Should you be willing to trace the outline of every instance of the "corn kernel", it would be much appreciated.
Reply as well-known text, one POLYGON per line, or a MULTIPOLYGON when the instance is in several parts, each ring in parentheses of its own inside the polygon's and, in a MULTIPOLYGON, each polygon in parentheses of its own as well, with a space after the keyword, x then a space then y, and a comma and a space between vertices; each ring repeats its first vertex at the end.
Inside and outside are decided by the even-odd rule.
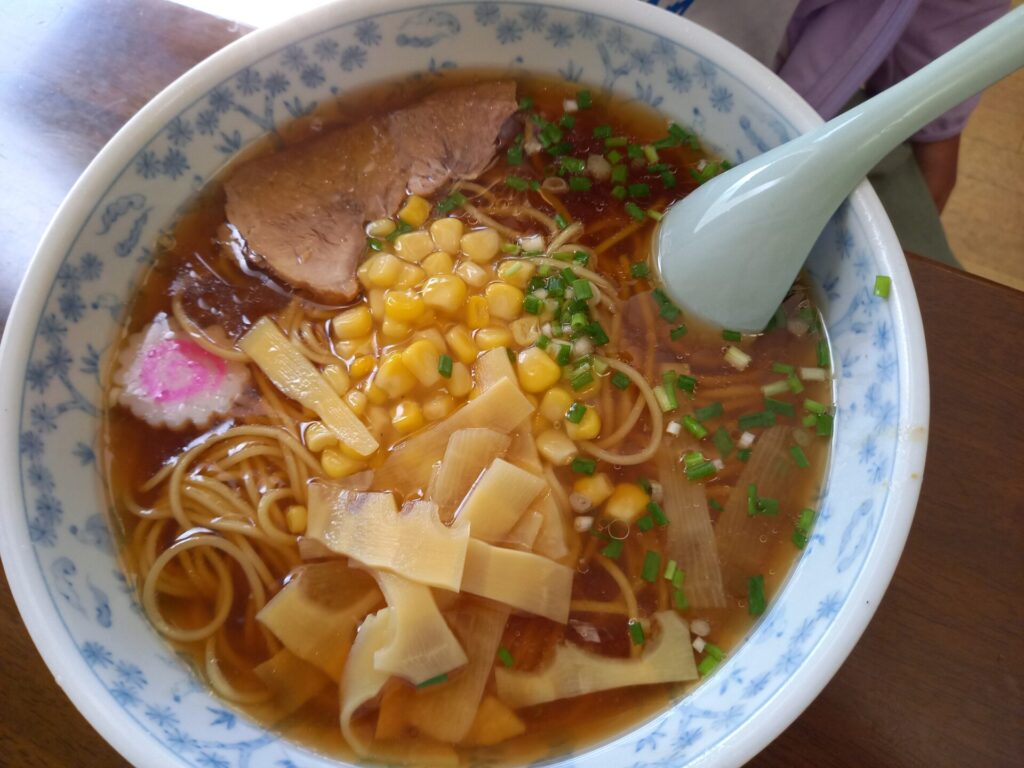
POLYGON ((426 400, 423 405, 423 414, 428 421, 438 421, 445 418, 454 410, 455 402, 452 396, 442 392, 433 395, 426 400))
POLYGON ((350 378, 344 367, 338 364, 329 364, 322 368, 321 373, 331 386, 338 394, 342 395, 349 389, 350 383, 350 378))
POLYGON ((447 274, 434 276, 428 279, 422 290, 423 300, 429 307, 453 316, 461 311, 466 301, 467 289, 465 282, 456 275, 447 274))
POLYGON ((404 323, 412 322, 422 315, 426 308, 422 297, 411 291, 389 290, 385 296, 385 312, 386 316, 404 323))
POLYGON ((540 455, 555 466, 566 466, 578 455, 578 450, 574 442, 564 433, 555 429, 547 429, 539 434, 536 438, 537 449, 540 455))
POLYGON ((421 266, 425 271, 429 275, 451 274, 454 269, 454 261, 451 255, 443 251, 436 251, 428 256, 421 262, 421 266))
POLYGON ((411 400, 404 400, 392 407, 391 414, 391 423, 400 434, 404 435, 409 434, 421 428, 425 422, 424 414, 418 402, 411 400))
POLYGON ((385 317, 381 327, 381 334, 390 341, 397 341, 405 338, 411 331, 410 326, 406 323, 394 319, 390 317, 385 317))
POLYGON ((438 370, 439 360, 439 353, 433 344, 426 340, 419 340, 412 343, 401 352, 401 359, 406 368, 425 386, 432 386, 438 382, 441 377, 438 370))
POLYGON ((318 453, 327 448, 338 445, 338 439, 336 435, 320 421, 313 421, 307 425, 303 433, 304 440, 307 447, 311 452, 318 453))
POLYGON ((425 270, 413 264, 405 264, 399 278, 395 283, 393 287, 401 289, 412 288, 418 286, 426 280, 427 276, 425 270))
POLYGON ((608 476, 603 473, 598 473, 592 476, 584 476, 579 478, 574 482, 573 491, 583 496, 589 500, 592 508, 600 506, 613 494, 613 486, 608 476))
POLYGON ((345 396, 345 401, 349 407, 356 415, 361 417, 365 413, 368 403, 368 399, 364 392, 357 389, 351 389, 345 396))
POLYGON ((464 397, 469 394, 473 384, 469 369, 466 365, 460 362, 454 362, 452 369, 452 373, 445 386, 449 393, 456 398, 464 397))
POLYGON ((408 262, 418 263, 429 254, 435 250, 434 244, 429 233, 425 231, 417 231, 399 235, 394 242, 394 250, 396 255, 408 262))
POLYGON ((396 224, 394 220, 387 218, 373 220, 367 224, 365 229, 366 233, 369 237, 380 238, 385 238, 393 232, 396 228, 396 224))
POLYGON ((400 353, 391 353, 384 358, 380 364, 377 374, 374 380, 374 384, 385 392, 392 399, 401 397, 413 389, 417 383, 417 379, 408 369, 403 362, 400 353))
POLYGON ((488 285, 484 292, 491 316, 502 320, 509 321, 516 319, 522 314, 524 295, 523 291, 516 287, 502 282, 495 282, 488 285))
POLYGON ((600 432, 601 428, 601 419, 595 407, 588 407, 582 419, 577 425, 566 419, 565 425, 566 433, 572 440, 592 440, 596 438, 600 432))
POLYGON ((447 346, 443 337, 436 327, 432 327, 417 331, 414 335, 414 339, 418 340, 422 339, 431 343, 440 355, 447 351, 447 346))
POLYGON ((539 411, 544 417, 553 423, 558 423, 564 418, 567 411, 572 404, 574 399, 572 395, 565 389, 559 386, 555 386, 545 392, 540 404, 539 411))
POLYGON ((504 281, 518 288, 525 290, 536 271, 536 265, 531 262, 521 261, 506 261, 498 266, 498 275, 504 281))
POLYGON ((490 279, 490 271, 478 264, 468 261, 461 261, 454 271, 460 277, 469 285, 475 288, 480 288, 487 284, 490 279))
POLYGON ((471 296, 466 304, 466 309, 465 313, 467 324, 471 329, 480 329, 490 324, 490 314, 487 301, 483 296, 471 296))
POLYGON ((455 325, 445 333, 445 339, 457 359, 466 364, 472 363, 476 358, 478 354, 478 350, 470 332, 464 325, 455 325))
POLYGON ((372 288, 367 293, 367 299, 369 306, 369 310, 373 320, 379 322, 383 320, 385 313, 385 293, 383 289, 379 288, 372 288))
POLYGON ((288 507, 285 514, 286 525, 289 532, 298 535, 305 533, 308 519, 308 511, 305 506, 296 504, 288 507))
POLYGON ((520 385, 526 392, 539 393, 544 391, 555 385, 562 377, 562 368, 542 350, 536 347, 530 347, 520 352, 518 356, 517 375, 520 385))
POLYGON ((478 263, 488 263, 498 254, 501 244, 500 236, 496 230, 487 227, 471 231, 463 235, 460 241, 461 251, 472 261, 478 263))
POLYGON ((430 234, 437 249, 454 256, 459 253, 460 243, 464 230, 463 222, 459 219, 452 217, 435 220, 430 227, 430 234))
POLYGON ((365 305, 360 305, 343 311, 334 317, 332 321, 332 328, 335 338, 345 340, 355 339, 368 335, 373 329, 373 318, 369 308, 365 305))
POLYGON ((339 479, 355 473, 363 468, 363 463, 348 457, 340 451, 333 448, 328 448, 321 455, 321 466, 326 474, 333 479, 339 479))
POLYGON ((429 202, 421 196, 415 195, 411 195, 407 200, 405 204, 398 212, 398 218, 410 225, 417 228, 423 225, 426 221, 429 215, 431 207, 429 202))
POLYGON ((640 486, 634 483, 622 483, 615 487, 605 506, 605 514, 616 519, 626 522, 631 522, 640 516, 645 511, 650 499, 640 486))
POLYGON ((507 328, 494 326, 490 326, 476 331, 474 338, 477 345, 481 350, 488 350, 500 347, 507 347, 511 345, 513 340, 511 332, 507 328))
POLYGON ((365 387, 365 393, 368 403, 378 406, 381 406, 387 403, 389 398, 387 392, 372 382, 365 387))
POLYGON ((336 340, 334 344, 334 351, 338 357, 343 358, 351 359, 366 355, 373 355, 375 350, 372 335, 350 340, 336 340))
POLYGON ((373 371, 376 362, 372 356, 367 355, 358 357, 350 364, 349 371, 352 377, 358 379, 363 378, 373 371))
POLYGON ((522 317, 510 323, 510 329, 515 343, 521 347, 525 347, 535 343, 541 334, 539 318, 531 315, 522 317))
POLYGON ((374 255, 367 259, 359 268, 358 274, 362 282, 369 288, 377 287, 384 288, 391 287, 398 279, 402 271, 403 262, 390 253, 382 252, 374 255))

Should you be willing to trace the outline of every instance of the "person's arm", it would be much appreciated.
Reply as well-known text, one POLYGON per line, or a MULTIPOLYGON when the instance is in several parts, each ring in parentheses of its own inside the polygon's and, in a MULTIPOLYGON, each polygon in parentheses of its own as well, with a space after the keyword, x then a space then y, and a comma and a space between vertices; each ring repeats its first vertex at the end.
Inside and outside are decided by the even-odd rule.
POLYGON ((948 200, 957 180, 958 159, 961 135, 959 134, 933 142, 911 142, 916 159, 937 209, 941 214, 948 200))

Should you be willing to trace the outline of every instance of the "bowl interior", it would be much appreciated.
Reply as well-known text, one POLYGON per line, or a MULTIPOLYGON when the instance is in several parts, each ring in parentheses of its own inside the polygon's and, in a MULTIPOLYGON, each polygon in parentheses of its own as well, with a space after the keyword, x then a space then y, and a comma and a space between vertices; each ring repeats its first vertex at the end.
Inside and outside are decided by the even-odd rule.
MULTIPOLYGON (((138 765, 255 766, 323 766, 335 764, 262 730, 214 698, 148 625, 118 565, 110 534, 97 452, 103 365, 125 304, 151 256, 152 245, 187 200, 234 154, 281 123, 309 112, 342 91, 381 80, 439 77, 454 68, 543 72, 643 101, 697 132, 714 152, 737 162, 785 141, 814 122, 811 111, 768 74, 729 45, 681 20, 636 4, 567 2, 551 4, 496 2, 435 4, 403 9, 395 3, 346 2, 247 38, 173 85, 112 142, 76 187, 41 247, 8 326, 2 361, 5 402, 18 425, 16 438, 2 446, 5 566, 29 628, 49 664, 84 714, 126 756, 138 765)), ((903 487, 923 464, 923 445, 910 447, 900 435, 926 422, 927 400, 917 339, 921 325, 901 253, 874 195, 863 188, 835 215, 808 262, 832 341, 837 419, 828 486, 812 541, 776 601, 745 642, 707 683, 654 721, 574 759, 573 766, 682 765, 690 760, 740 762, 778 733, 819 690, 856 639, 871 613, 861 605, 862 592, 877 597, 889 579, 912 513, 916 490, 903 487), (871 296, 875 274, 892 274, 895 288, 889 302, 871 296), (860 572, 873 557, 881 570, 866 580, 860 572), (762 709, 782 692, 770 717, 762 709)), ((569 757, 553 751, 548 762, 569 757)))

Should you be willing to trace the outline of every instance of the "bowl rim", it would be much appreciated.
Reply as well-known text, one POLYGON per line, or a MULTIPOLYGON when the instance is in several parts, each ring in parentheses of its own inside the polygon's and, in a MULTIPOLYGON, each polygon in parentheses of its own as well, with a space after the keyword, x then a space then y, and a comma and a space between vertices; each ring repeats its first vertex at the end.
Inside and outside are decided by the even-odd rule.
MULTIPOLYGON (((886 260, 894 290, 890 302, 899 357, 899 424, 908 425, 898 434, 890 485, 875 540, 841 610, 812 651, 770 701, 773 707, 770 718, 755 711, 743 727, 726 735, 715 747, 691 760, 694 766, 743 764, 778 736, 824 688, 862 635, 892 577, 912 522, 923 474, 927 440, 910 433, 928 429, 929 383, 923 324, 905 257, 877 195, 865 180, 848 199, 859 214, 873 250, 886 260)), ((30 262, 13 303, 0 347, 0 417, 13 426, 22 411, 23 377, 34 336, 34 322, 44 306, 58 268, 97 204, 124 166, 127 150, 142 147, 155 131, 194 100, 194 93, 204 93, 256 58, 329 28, 364 17, 444 4, 470 5, 477 0, 338 0, 249 33, 210 55, 163 88, 117 131, 80 175, 51 219, 30 262)), ((39 600, 38 559, 28 537, 12 537, 5 522, 0 540, 0 555, 20 615, 37 649, 62 690, 96 731, 132 765, 181 765, 154 752, 149 739, 138 739, 118 709, 111 707, 105 690, 82 672, 84 664, 68 632, 52 632, 54 608, 49 600, 39 600)), ((531 4, 599 14, 669 38, 685 37, 688 45, 716 60, 726 59, 733 73, 786 117, 797 131, 806 131, 824 122, 788 84, 747 54, 698 24, 647 3, 616 0, 539 0, 531 4)), ((0 509, 21 509, 17 430, 5 429, 0 437, 0 509)))

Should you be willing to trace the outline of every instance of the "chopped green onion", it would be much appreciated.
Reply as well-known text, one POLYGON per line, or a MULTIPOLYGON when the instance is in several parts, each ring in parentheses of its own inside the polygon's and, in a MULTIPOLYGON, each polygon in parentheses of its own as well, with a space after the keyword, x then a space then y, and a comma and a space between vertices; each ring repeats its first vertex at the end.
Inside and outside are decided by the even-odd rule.
POLYGON ((621 153, 614 149, 608 151, 606 156, 609 162, 614 165, 620 162, 623 157, 621 153))
POLYGON ((666 581, 671 581, 675 573, 678 568, 676 561, 674 559, 670 559, 667 564, 664 572, 663 577, 666 581))
POLYGON ((683 586, 685 578, 685 572, 681 569, 677 569, 672 578, 671 581, 672 584, 675 589, 681 590, 683 586))
POLYGON ((573 261, 585 267, 588 266, 590 258, 589 254, 584 251, 575 251, 573 255, 573 261))
POLYGON ((635 262, 630 265, 630 273, 632 277, 639 279, 643 279, 648 277, 650 273, 649 267, 646 263, 640 262, 635 262))
POLYGON ((687 328, 685 324, 681 324, 670 331, 670 338, 674 341, 687 334, 687 328))
POLYGON ((577 401, 572 403, 565 414, 565 418, 570 422, 574 424, 579 424, 583 419, 588 408, 582 403, 577 401))
POLYGON ((768 396, 773 396, 787 392, 790 388, 786 379, 775 381, 761 387, 763 395, 768 396))
POLYGON ((558 275, 546 278, 545 288, 549 295, 559 297, 564 295, 565 284, 563 279, 558 275))
POLYGON ((804 451, 799 445, 793 445, 789 451, 797 466, 801 468, 808 468, 810 464, 809 460, 804 451))
POLYGON ((808 542, 810 530, 815 516, 815 511, 808 508, 803 508, 799 514, 791 540, 796 547, 800 549, 804 548, 808 542))
POLYGON ((506 154, 508 164, 514 166, 522 165, 524 159, 523 146, 518 142, 509 148, 506 154))
POLYGON ((787 376, 786 383, 791 392, 798 394, 804 390, 804 386, 797 376, 791 373, 787 376))
POLYGON ((546 334, 542 334, 536 339, 535 345, 542 350, 546 349, 549 345, 551 340, 546 334))
POLYGON ((588 326, 589 322, 587 315, 583 312, 574 312, 570 318, 570 326, 573 332, 578 333, 584 330, 588 326))
POLYGON ((604 124, 606 125, 594 126, 592 133, 593 137, 603 139, 611 137, 612 133, 612 129, 610 125, 604 124))
POLYGON ((731 453, 735 446, 728 432, 724 427, 720 426, 713 436, 713 440, 722 458, 727 458, 731 453))
POLYGON ((722 331, 722 338, 727 341, 738 342, 742 340, 742 335, 739 331, 731 330, 726 329, 722 331))
POLYGON ((590 476, 595 473, 597 464, 596 460, 589 458, 577 457, 572 460, 571 467, 572 471, 590 476))
POLYGON ((420 689, 429 687, 447 681, 448 677, 447 673, 444 673, 428 679, 416 685, 416 688, 420 689))
POLYGON ((724 356, 725 361, 738 370, 743 370, 751 363, 751 356, 741 350, 735 346, 730 346, 727 350, 724 356))
POLYGON ((645 555, 641 573, 641 578, 648 583, 656 583, 661 567, 661 555, 657 552, 652 550, 648 550, 645 555))
POLYGON ((824 339, 819 339, 816 350, 818 366, 822 368, 827 368, 830 364, 830 356, 827 341, 824 339))
POLYGON ((600 323, 597 321, 590 322, 585 330, 587 334, 593 341, 596 345, 600 346, 608 343, 610 339, 600 323))
POLYGON ((571 173, 582 173, 585 169, 585 162, 581 159, 574 157, 567 156, 559 158, 559 163, 562 170, 563 171, 571 173))
POLYGON ((440 375, 446 378, 450 378, 452 376, 453 368, 453 360, 448 354, 443 354, 439 356, 438 371, 440 375))
POLYGON ((571 285, 574 291, 575 297, 582 300, 588 300, 594 296, 591 285, 589 281, 585 279, 577 279, 572 281, 571 285))
POLYGON ((717 667, 719 663, 717 660, 710 656, 706 656, 698 665, 697 669, 701 677, 705 677, 711 674, 717 667))
POLYGON ((745 430, 758 427, 768 427, 774 425, 776 420, 775 414, 769 411, 763 411, 744 415, 739 417, 738 422, 740 429, 745 430))
POLYGON ((802 420, 802 425, 805 427, 815 427, 817 423, 817 416, 814 414, 806 414, 802 420))
POLYGON ((611 181, 615 184, 624 184, 627 179, 628 173, 628 169, 624 164, 614 165, 611 171, 611 181))
MULTIPOLYGON (((521 250, 519 245, 512 243, 503 243, 500 248, 502 252, 510 254, 518 254, 521 250)), ((510 266, 502 272, 503 276, 508 276, 514 274, 520 270, 522 266, 522 263, 518 263, 510 266)))
POLYGON ((669 521, 662 508, 658 503, 652 500, 647 505, 647 509, 653 519, 657 524, 660 527, 667 525, 669 521))
POLYGON ((810 398, 804 399, 803 408, 810 413, 817 415, 823 414, 827 412, 827 409, 825 405, 810 398))
POLYGON ((568 222, 562 214, 558 213, 553 217, 556 224, 560 230, 564 230, 568 226, 568 222))
POLYGON ((629 144, 627 147, 627 156, 632 159, 636 159, 643 156, 643 151, 640 145, 634 144, 629 144))
POLYGON ((658 163, 659 159, 658 154, 656 148, 651 145, 644 145, 643 150, 644 154, 648 162, 653 164, 658 163))
POLYGON ((724 651, 718 646, 712 643, 705 643, 704 653, 717 661, 722 661, 725 657, 724 651))
POLYGON ((668 412, 679 406, 673 392, 671 398, 661 384, 653 388, 653 392, 660 408, 664 412, 668 412))
POLYGON ((617 560, 621 555, 624 545, 623 541, 618 539, 614 539, 607 544, 601 551, 602 555, 610 559, 617 560))
POLYGON ((748 448, 737 450, 737 460, 744 462, 748 461, 752 453, 752 449, 748 448))
POLYGON ((636 183, 628 185, 628 192, 631 197, 650 197, 650 188, 648 184, 644 183, 636 183))
POLYGON ((635 483, 642 488, 645 493, 649 496, 653 493, 653 488, 649 480, 643 477, 635 479, 635 483))
POLYGON ((750 483, 747 487, 747 515, 751 517, 755 516, 757 513, 757 506, 758 500, 756 484, 750 483))
POLYGON ((748 578, 748 613, 752 616, 759 616, 764 613, 766 606, 766 600, 764 590, 764 579, 762 575, 759 575, 748 578))
POLYGON ((698 421, 704 422, 710 419, 721 416, 724 412, 724 408, 721 402, 715 402, 694 411, 694 415, 698 421))
POLYGON ((585 176, 572 176, 569 180, 569 189, 572 191, 579 192, 591 190, 592 182, 590 178, 585 176))
POLYGON ((634 219, 638 221, 643 221, 645 217, 643 210, 633 202, 630 201, 625 204, 625 209, 628 215, 629 215, 634 219))
POLYGON ((698 439, 702 439, 708 435, 708 431, 697 419, 690 415, 685 415, 682 420, 683 425, 691 435, 698 439))
POLYGON ((448 213, 463 206, 466 201, 466 197, 462 194, 458 192, 453 192, 442 200, 436 207, 441 213, 448 213))
POLYGON ((780 504, 778 500, 770 497, 759 497, 757 501, 757 514, 767 516, 777 516, 779 511, 780 504))
POLYGON ((617 389, 624 390, 630 386, 631 382, 630 378, 624 373, 620 371, 616 371, 611 378, 611 382, 617 389))
POLYGON ((525 191, 528 187, 528 182, 523 178, 513 175, 508 175, 505 180, 505 184, 509 187, 517 191, 525 191))
POLYGON ((793 374, 795 371, 795 367, 791 365, 777 362, 773 362, 771 366, 772 372, 782 374, 793 374))
POLYGON ((583 389, 591 384, 594 380, 593 376, 590 370, 586 370, 581 373, 571 378, 570 383, 574 391, 577 391, 583 389))
POLYGON ((694 466, 687 466, 685 472, 688 479, 692 481, 712 476, 717 472, 715 465, 710 461, 705 460, 701 463, 694 466))
POLYGON ((400 235, 413 231, 413 226, 401 219, 399 219, 395 229, 384 238, 390 242, 394 242, 400 235))
POLYGON ((790 403, 770 397, 764 397, 764 405, 766 410, 779 415, 793 417, 795 414, 794 406, 790 403))
POLYGON ((528 110, 532 108, 534 104, 533 98, 529 97, 523 97, 519 102, 518 106, 519 110, 528 110))
POLYGON ((709 507, 717 511, 722 511, 723 509, 722 505, 716 500, 711 497, 708 501, 709 507))
POLYGON ((891 289, 891 277, 884 275, 878 275, 875 280, 874 287, 874 295, 884 299, 889 297, 891 289))
POLYGON ((634 645, 643 645, 646 639, 642 625, 638 619, 630 619, 628 623, 628 632, 634 645))
POLYGON ((675 385, 678 389, 686 391, 691 394, 694 392, 697 381, 694 377, 680 373, 676 378, 675 385))
POLYGON ((619 136, 621 137, 612 137, 605 139, 605 148, 622 147, 628 145, 628 138, 619 136))
POLYGON ((383 251, 383 244, 381 240, 377 238, 373 237, 367 237, 367 244, 370 249, 376 251, 383 251))
POLYGON ((544 302, 537 296, 531 293, 526 295, 523 300, 523 308, 526 313, 534 315, 540 314, 544 306, 544 302))
POLYGON ((816 431, 819 436, 828 437, 832 435, 834 418, 831 414, 826 413, 817 415, 816 420, 816 431))
POLYGON ((498 658, 506 668, 512 668, 515 663, 514 658, 511 653, 506 647, 503 646, 498 649, 497 654, 498 658))
POLYGON ((659 315, 668 322, 673 322, 678 319, 679 315, 681 314, 681 310, 672 303, 663 303, 659 310, 659 315))
POLYGON ((681 589, 675 589, 673 592, 673 604, 676 609, 682 611, 687 609, 689 605, 684 593, 681 589))
POLYGON ((666 170, 661 172, 660 177, 664 186, 669 189, 674 188, 677 184, 677 180, 675 175, 672 171, 666 170))
POLYGON ((661 221, 664 216, 662 212, 652 208, 647 210, 646 213, 648 217, 655 221, 661 221))
POLYGON ((590 90, 584 89, 577 92, 576 99, 577 104, 580 109, 586 109, 592 107, 592 96, 590 90))
POLYGON ((616 185, 611 191, 612 196, 619 200, 623 200, 626 195, 626 191, 625 187, 621 185, 616 185))
POLYGON ((556 357, 556 362, 560 365, 565 366, 570 362, 571 356, 571 345, 562 343, 559 347, 556 357))
POLYGON ((645 515, 637 521, 638 528, 642 532, 646 532, 650 530, 654 527, 654 522, 650 515, 645 515))
POLYGON ((571 130, 575 125, 576 119, 573 115, 566 113, 568 114, 563 114, 559 120, 559 125, 567 130, 571 130))

